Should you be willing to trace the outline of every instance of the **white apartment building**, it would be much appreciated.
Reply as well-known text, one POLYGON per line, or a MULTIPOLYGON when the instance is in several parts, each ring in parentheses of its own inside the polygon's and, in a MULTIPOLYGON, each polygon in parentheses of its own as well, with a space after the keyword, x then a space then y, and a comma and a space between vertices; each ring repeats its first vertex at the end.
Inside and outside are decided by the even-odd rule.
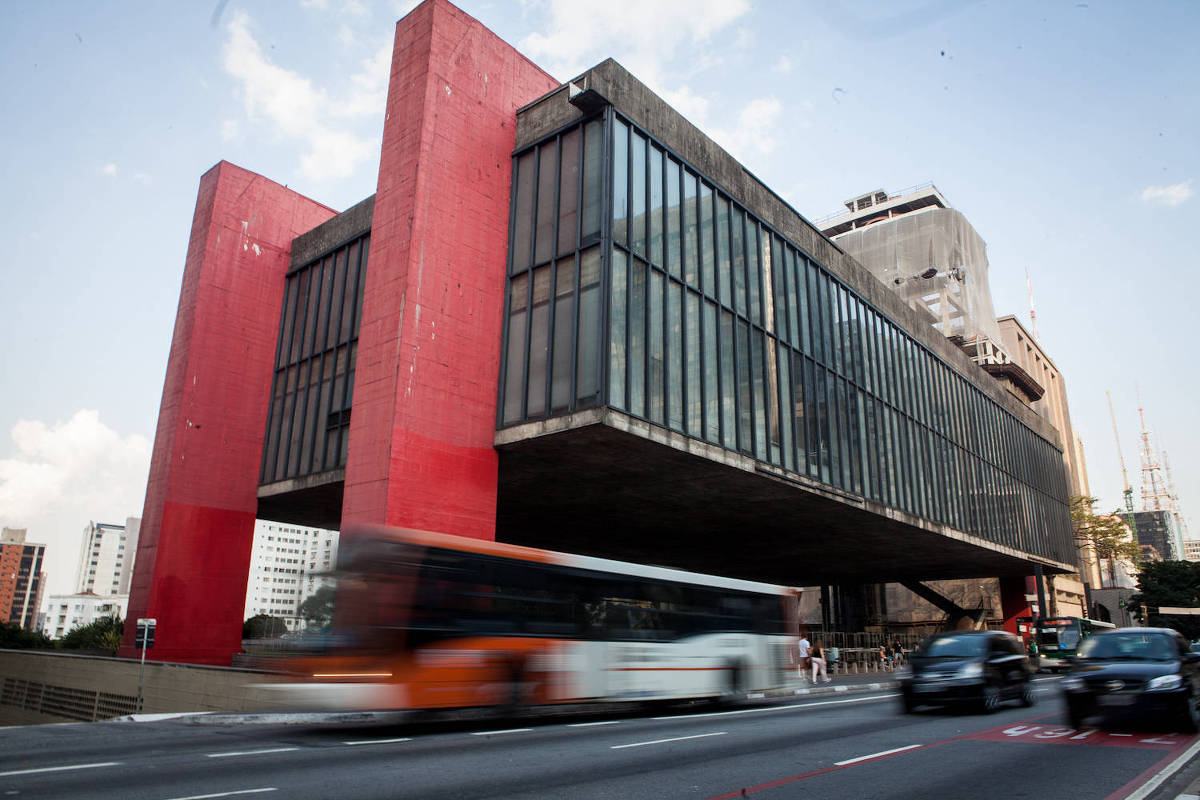
POLYGON ((263 614, 285 619, 289 630, 303 629, 305 623, 299 616, 299 605, 323 586, 333 581, 320 575, 332 570, 336 564, 339 532, 256 519, 251 563, 246 596, 244 619, 263 614))
POLYGON ((1200 561, 1200 540, 1184 539, 1183 544, 1184 559, 1191 561, 1200 561))
POLYGON ((75 590, 77 594, 91 593, 103 597, 128 595, 136 553, 141 518, 131 517, 126 519, 124 526, 90 521, 84 529, 76 575, 75 590))
POLYGON ((88 625, 104 616, 108 616, 125 619, 129 599, 128 594, 109 596, 100 596, 90 592, 76 594, 50 595, 46 603, 42 625, 42 631, 52 639, 60 639, 74 628, 81 625, 88 625))

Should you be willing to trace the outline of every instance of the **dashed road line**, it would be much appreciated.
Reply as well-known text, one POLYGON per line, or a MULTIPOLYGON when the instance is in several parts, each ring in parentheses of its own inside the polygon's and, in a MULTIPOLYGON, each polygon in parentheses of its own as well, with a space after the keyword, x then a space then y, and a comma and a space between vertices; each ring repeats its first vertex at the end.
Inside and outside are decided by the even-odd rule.
POLYGON ((15 776, 21 775, 67 771, 115 766, 119 765, 123 762, 98 762, 94 763, 37 768, 0 772, 0 777, 15 776))
POLYGON ((676 737, 665 739, 611 746, 610 749, 622 749, 652 745, 694 739, 725 735, 728 733, 723 731, 680 737, 676 737))
POLYGON ((364 740, 348 741, 343 741, 342 744, 349 746, 395 743, 399 743, 411 741, 411 737, 401 737, 397 738, 364 740))
POLYGON ((518 728, 516 729, 512 729, 489 731, 472 732, 472 735, 479 736, 498 735, 516 733, 532 731, 532 728, 518 728))
POLYGON ((167 798, 167 800, 208 800, 215 798, 264 793, 277 791, 277 787, 263 787, 261 788, 249 789, 189 796, 183 797, 167 798))
POLYGON ((567 727, 588 727, 620 724, 623 720, 610 720, 608 721, 600 721, 581 723, 571 723, 567 724, 567 727))
POLYGON ((799 704, 775 706, 727 711, 696 713, 655 717, 651 719, 660 720, 674 720, 738 715, 742 714, 759 713, 806 709, 821 706, 877 701, 900 696, 894 693, 875 695, 868 697, 839 700, 819 701, 799 704))
POLYGON ((925 746, 920 744, 906 746, 892 749, 841 761, 835 762, 835 766, 844 766, 897 753, 922 747, 925 746))
POLYGON ((219 753, 209 753, 204 755, 210 758, 218 758, 259 755, 286 752, 299 750, 301 748, 295 747, 283 747, 279 748, 273 748, 249 751, 238 751, 219 753))

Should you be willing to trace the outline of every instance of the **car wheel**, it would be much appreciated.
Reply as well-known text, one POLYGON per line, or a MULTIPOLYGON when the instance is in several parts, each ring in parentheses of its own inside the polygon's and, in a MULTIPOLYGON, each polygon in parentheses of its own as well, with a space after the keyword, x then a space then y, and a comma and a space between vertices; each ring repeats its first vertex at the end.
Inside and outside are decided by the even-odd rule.
POLYGON ((992 684, 987 684, 983 686, 980 702, 980 706, 983 713, 991 713, 997 710, 1001 702, 1001 693, 999 687, 992 684))
POLYGON ((1184 733, 1195 733, 1200 732, 1200 705, 1198 705, 1198 699, 1193 693, 1189 693, 1189 697, 1185 698, 1184 707, 1181 716, 1181 728, 1184 733))
POLYGON ((1067 707, 1067 713, 1068 723, 1071 728, 1078 729, 1083 728, 1084 717, 1081 711, 1074 705, 1068 702, 1067 707))
POLYGON ((1035 691, 1031 681, 1025 681, 1022 685, 1019 699, 1022 706, 1027 707, 1031 707, 1036 703, 1035 691))
POLYGON ((902 693, 901 698, 901 702, 903 713, 908 714, 914 713, 917 706, 911 694, 907 693, 902 693))

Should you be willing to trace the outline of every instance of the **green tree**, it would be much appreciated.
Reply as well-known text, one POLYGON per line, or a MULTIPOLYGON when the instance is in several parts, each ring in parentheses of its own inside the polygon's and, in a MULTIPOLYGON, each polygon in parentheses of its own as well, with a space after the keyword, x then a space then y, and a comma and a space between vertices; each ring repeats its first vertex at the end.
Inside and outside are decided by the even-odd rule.
POLYGON ((5 623, 0 626, 0 649, 42 649, 54 647, 52 641, 43 633, 29 631, 15 624, 5 623))
POLYGON ((1130 610, 1146 621, 1149 626, 1175 628, 1190 640, 1200 638, 1200 615, 1172 615, 1158 613, 1160 607, 1200 608, 1200 562, 1182 561, 1145 562, 1141 568, 1138 587, 1141 591, 1130 598, 1130 610))
POLYGON ((299 615, 309 624, 310 628, 327 628, 332 622, 334 599, 334 591, 332 587, 325 586, 319 589, 300 604, 298 611, 299 615))
POLYGON ((1105 566, 1110 576, 1115 577, 1115 563, 1122 560, 1137 565, 1140 555, 1140 549, 1116 511, 1109 515, 1098 516, 1093 511, 1098 500, 1094 497, 1072 496, 1071 501, 1071 519, 1076 543, 1082 549, 1090 549, 1105 566))
POLYGON ((71 629, 59 642, 59 647, 67 649, 102 650, 116 652, 121 643, 123 632, 123 620, 117 617, 105 616, 85 625, 78 625, 71 629))
POLYGON ((265 614, 259 614, 245 620, 243 628, 242 639, 280 638, 287 630, 285 619, 265 614))

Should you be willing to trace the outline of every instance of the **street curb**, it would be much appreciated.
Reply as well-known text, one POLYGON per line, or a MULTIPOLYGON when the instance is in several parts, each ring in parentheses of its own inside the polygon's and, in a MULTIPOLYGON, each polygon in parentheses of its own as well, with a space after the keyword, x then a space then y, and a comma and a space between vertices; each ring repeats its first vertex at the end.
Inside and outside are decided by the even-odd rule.
MULTIPOLYGON (((230 712, 177 712, 134 714, 109 720, 119 722, 152 722, 176 720, 195 725, 296 725, 398 723, 412 713, 407 711, 319 712, 280 711, 230 712)), ((747 699, 753 701, 802 699, 861 692, 893 690, 899 686, 894 680, 873 682, 809 687, 803 686, 750 694, 747 699)), ((626 707, 626 704, 609 702, 601 704, 575 704, 565 707, 548 706, 529 710, 535 715, 594 713, 626 707)), ((459 712, 470 716, 470 709, 459 712)))

